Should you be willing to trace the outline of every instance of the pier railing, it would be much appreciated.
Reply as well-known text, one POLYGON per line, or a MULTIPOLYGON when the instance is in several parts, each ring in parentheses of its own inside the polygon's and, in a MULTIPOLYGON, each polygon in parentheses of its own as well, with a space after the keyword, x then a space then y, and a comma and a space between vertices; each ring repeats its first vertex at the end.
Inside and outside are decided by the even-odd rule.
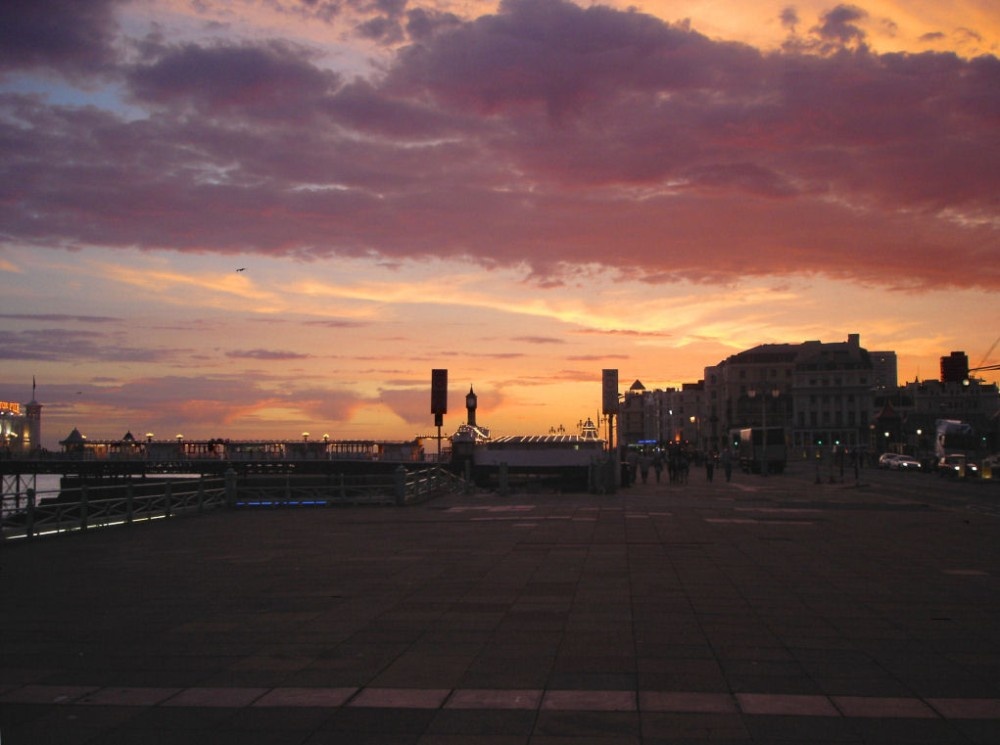
POLYGON ((409 470, 402 466, 389 473, 365 474, 337 474, 334 478, 311 484, 309 479, 287 475, 270 479, 259 478, 236 482, 231 489, 232 496, 230 504, 237 507, 268 507, 357 505, 366 504, 403 506, 424 501, 440 494, 466 489, 466 482, 445 469, 435 466, 409 470))
POLYGON ((98 528, 200 513, 221 508, 270 508, 348 505, 390 505, 401 506, 422 502, 442 494, 466 490, 467 483, 445 469, 436 466, 410 470, 401 467, 388 474, 341 475, 321 483, 291 476, 274 479, 238 478, 235 471, 229 471, 224 478, 174 479, 154 485, 129 483, 115 486, 83 486, 40 495, 31 488, 18 495, 4 495, 0 515, 0 537, 4 540, 27 539, 69 532, 83 532, 98 528))
POLYGON ((74 532, 83 532, 92 529, 172 517, 219 508, 226 504, 225 480, 221 479, 203 479, 164 481, 151 493, 147 484, 141 489, 132 483, 94 488, 87 485, 50 494, 38 494, 31 488, 17 498, 4 497, 2 515, 2 538, 6 540, 74 532))

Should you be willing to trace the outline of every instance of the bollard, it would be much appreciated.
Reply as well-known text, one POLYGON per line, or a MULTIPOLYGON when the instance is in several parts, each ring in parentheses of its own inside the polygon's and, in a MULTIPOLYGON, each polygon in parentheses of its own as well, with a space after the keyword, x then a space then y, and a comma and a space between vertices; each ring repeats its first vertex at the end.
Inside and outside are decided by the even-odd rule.
POLYGON ((126 488, 126 524, 133 524, 134 508, 134 485, 130 480, 126 488))
POLYGON ((165 501, 164 512, 164 516, 168 518, 172 516, 172 484, 169 480, 165 482, 165 490, 164 497, 165 501))
POLYGON ((205 489, 204 482, 204 475, 199 480, 196 499, 197 499, 197 506, 196 510, 198 514, 203 512, 204 496, 205 489))
POLYGON ((235 507, 237 498, 237 475, 234 469, 231 467, 225 471, 225 501, 227 507, 235 507))
POLYGON ((26 538, 34 538, 35 501, 35 490, 29 487, 26 491, 27 505, 26 528, 25 526, 26 538))
POLYGON ((404 506, 406 499, 406 485, 407 471, 401 464, 394 472, 394 484, 395 502, 397 506, 404 506))
POLYGON ((89 507, 88 488, 85 484, 81 486, 80 513, 80 530, 85 532, 88 528, 88 513, 89 507))

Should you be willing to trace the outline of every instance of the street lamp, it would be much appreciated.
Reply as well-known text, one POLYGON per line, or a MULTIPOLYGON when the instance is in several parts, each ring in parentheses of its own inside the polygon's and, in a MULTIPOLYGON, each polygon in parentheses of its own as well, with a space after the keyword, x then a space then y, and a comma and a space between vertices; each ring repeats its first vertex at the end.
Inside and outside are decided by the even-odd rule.
MULTIPOLYGON (((747 395, 751 400, 756 398, 759 393, 762 404, 762 426, 761 449, 761 474, 767 476, 766 448, 768 443, 767 430, 767 397, 764 391, 753 388, 747 389, 747 395)), ((770 397, 776 400, 780 396, 780 391, 776 386, 770 390, 770 397)))

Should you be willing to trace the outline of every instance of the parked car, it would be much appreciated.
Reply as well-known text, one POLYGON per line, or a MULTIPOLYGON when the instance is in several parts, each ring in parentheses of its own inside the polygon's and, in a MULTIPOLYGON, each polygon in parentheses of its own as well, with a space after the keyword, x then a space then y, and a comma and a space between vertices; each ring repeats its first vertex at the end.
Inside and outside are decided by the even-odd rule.
POLYGON ((889 469, 893 466, 891 464, 900 456, 895 453, 883 453, 878 460, 878 467, 884 469, 889 469))
POLYGON ((922 465, 920 461, 913 457, 906 455, 900 455, 890 461, 889 466, 890 470, 907 470, 918 471, 922 469, 922 465))

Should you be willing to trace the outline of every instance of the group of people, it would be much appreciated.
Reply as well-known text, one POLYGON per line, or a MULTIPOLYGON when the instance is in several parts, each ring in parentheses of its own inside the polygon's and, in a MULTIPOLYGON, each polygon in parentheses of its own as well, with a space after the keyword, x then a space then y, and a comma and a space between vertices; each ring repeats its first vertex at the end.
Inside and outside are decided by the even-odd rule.
POLYGON ((643 484, 648 483, 651 471, 656 483, 660 483, 665 469, 670 484, 686 484, 692 467, 704 467, 707 481, 713 482, 716 468, 721 468, 727 482, 731 480, 734 460, 733 453, 728 449, 703 453, 692 450, 682 445, 671 444, 664 448, 645 448, 639 449, 627 448, 622 461, 622 485, 627 486, 640 480, 643 484))

